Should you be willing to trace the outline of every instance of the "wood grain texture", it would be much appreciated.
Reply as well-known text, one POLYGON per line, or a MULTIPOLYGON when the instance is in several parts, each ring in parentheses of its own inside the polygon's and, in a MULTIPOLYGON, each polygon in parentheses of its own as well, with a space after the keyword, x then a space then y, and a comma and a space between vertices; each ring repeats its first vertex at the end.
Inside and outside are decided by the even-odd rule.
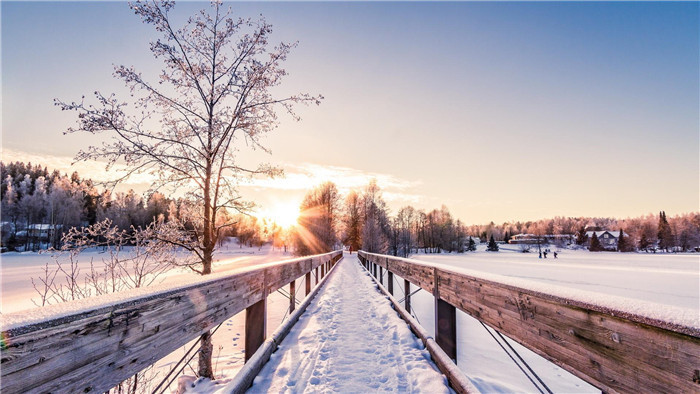
POLYGON ((434 283, 438 283, 438 297, 499 331, 586 381, 607 392, 700 392, 700 328, 679 325, 621 311, 485 280, 403 259, 360 252, 367 261, 390 267, 392 271, 433 294, 434 283), (432 270, 433 278, 429 278, 428 270, 432 270))
POLYGON ((1 368, 0 391, 5 393, 50 392, 104 392, 197 337, 202 333, 261 300, 270 292, 287 284, 325 262, 342 257, 341 250, 327 254, 283 262, 180 289, 139 298, 126 302, 107 306, 64 317, 15 328, 3 332, 6 345, 1 352, 1 368), (268 286, 264 285, 263 277, 268 276, 268 286))

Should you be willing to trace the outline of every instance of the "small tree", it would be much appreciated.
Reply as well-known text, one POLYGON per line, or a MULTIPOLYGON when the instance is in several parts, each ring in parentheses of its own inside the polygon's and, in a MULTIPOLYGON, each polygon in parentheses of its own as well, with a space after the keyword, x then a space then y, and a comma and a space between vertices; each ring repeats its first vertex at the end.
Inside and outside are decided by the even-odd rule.
POLYGON ((588 239, 588 237, 586 233, 586 227, 582 225, 577 232, 576 237, 576 244, 579 245, 585 245, 588 239))
POLYGON ((495 241, 493 235, 491 235, 487 248, 487 251, 492 251, 497 252, 499 251, 499 247, 495 241))
POLYGON ((507 230, 504 235, 504 243, 508 244, 511 238, 511 235, 507 230))
POLYGON ((657 232, 658 240, 658 245, 660 249, 663 249, 668 252, 669 247, 672 247, 674 242, 672 230, 667 220, 665 212, 661 211, 659 214, 658 233, 657 232))
POLYGON ((476 251, 476 244, 473 238, 470 235, 467 247, 467 251, 476 251))
POLYGON ((642 231, 638 245, 639 249, 642 250, 647 251, 650 245, 650 243, 645 233, 643 232, 642 231))
POLYGON ((601 251, 604 249, 603 248, 595 232, 593 232, 590 243, 589 247, 589 251, 601 251))
POLYGON ((628 242, 624 233, 622 229, 620 229, 619 232, 619 236, 617 245, 618 247, 618 251, 623 252, 629 252, 633 246, 628 242))

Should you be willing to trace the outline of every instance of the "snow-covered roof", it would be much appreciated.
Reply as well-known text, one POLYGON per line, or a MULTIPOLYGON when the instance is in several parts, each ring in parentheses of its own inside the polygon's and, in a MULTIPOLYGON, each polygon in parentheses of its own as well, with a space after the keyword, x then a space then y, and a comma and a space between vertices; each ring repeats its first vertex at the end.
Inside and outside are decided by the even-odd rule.
POLYGON ((619 236, 620 231, 612 231, 605 230, 601 231, 587 231, 586 234, 589 238, 593 236, 594 232, 595 233, 597 238, 600 238, 604 233, 608 233, 617 239, 620 235, 619 236))

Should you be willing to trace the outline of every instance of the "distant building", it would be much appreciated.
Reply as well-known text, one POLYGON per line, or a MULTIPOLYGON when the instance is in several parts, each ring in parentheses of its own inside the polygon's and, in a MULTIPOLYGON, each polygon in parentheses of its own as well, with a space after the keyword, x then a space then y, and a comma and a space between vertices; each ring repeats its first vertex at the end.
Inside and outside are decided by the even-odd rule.
POLYGON ((511 244, 559 244, 567 245, 573 243, 574 236, 570 234, 542 235, 539 236, 534 234, 517 234, 512 236, 508 243, 511 244))
MULTIPOLYGON (((608 249, 613 250, 617 249, 620 231, 613 231, 604 230, 600 231, 586 231, 587 241, 587 246, 590 246, 590 241, 594 233, 597 237, 601 245, 604 249, 608 249)), ((624 237, 628 235, 623 232, 624 237)))

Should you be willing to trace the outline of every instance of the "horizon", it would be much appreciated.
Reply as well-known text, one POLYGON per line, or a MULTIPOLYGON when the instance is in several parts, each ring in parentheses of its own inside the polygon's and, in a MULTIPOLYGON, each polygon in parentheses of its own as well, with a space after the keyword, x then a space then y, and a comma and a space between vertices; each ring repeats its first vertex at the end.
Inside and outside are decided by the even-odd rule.
MULTIPOLYGON (((303 121, 296 123, 283 114, 279 128, 267 135, 264 142, 274 153, 270 156, 244 151, 241 158, 250 162, 265 161, 283 167, 288 177, 277 180, 257 180, 241 188, 244 199, 260 202, 262 211, 300 201, 307 190, 325 180, 334 181, 343 194, 352 189, 361 191, 371 178, 376 178, 393 213, 406 204, 428 211, 446 205, 455 217, 472 224, 536 221, 556 217, 607 217, 619 219, 644 216, 663 210, 671 216, 698 211, 700 121, 698 3, 418 3, 236 3, 229 4, 243 16, 264 15, 273 25, 273 42, 300 40, 285 66, 289 73, 281 90, 320 93, 326 97, 320 106, 298 108, 303 121), (603 170, 589 168, 602 162, 603 170)), ((94 180, 104 173, 104 162, 69 165, 78 150, 101 141, 84 135, 61 135, 75 120, 74 114, 61 113, 51 99, 75 100, 97 89, 105 93, 125 91, 112 77, 112 64, 133 65, 147 77, 154 77, 161 66, 149 55, 148 41, 158 36, 132 14, 125 3, 36 3, 2 2, 3 161, 29 161, 94 180)), ((176 5, 173 13, 180 18, 206 6, 202 2, 176 5)), ((146 176, 122 185, 143 192, 150 184, 146 176)))

